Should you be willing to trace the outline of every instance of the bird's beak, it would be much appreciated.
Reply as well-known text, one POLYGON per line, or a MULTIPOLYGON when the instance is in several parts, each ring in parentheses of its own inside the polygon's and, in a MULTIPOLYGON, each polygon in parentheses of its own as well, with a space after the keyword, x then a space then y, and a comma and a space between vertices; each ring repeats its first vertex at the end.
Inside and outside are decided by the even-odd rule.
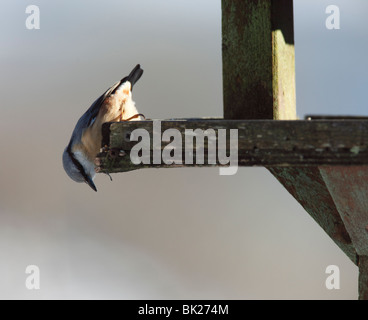
POLYGON ((93 190, 97 192, 97 189, 93 181, 89 176, 85 181, 93 190))

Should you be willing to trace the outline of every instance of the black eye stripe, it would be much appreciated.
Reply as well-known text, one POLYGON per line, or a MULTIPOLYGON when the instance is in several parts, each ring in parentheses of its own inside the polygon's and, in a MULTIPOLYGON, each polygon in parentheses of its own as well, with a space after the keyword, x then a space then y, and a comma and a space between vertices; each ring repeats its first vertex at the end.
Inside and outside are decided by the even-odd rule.
POLYGON ((78 169, 82 175, 85 180, 88 181, 88 177, 83 167, 80 163, 74 156, 74 155, 71 150, 70 146, 68 146, 67 151, 71 159, 74 164, 78 169))

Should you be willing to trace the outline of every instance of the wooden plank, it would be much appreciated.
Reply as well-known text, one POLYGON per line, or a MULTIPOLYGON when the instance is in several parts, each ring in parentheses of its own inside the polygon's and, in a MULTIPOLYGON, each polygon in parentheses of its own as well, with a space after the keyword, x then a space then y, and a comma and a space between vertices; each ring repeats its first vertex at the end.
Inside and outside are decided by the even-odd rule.
POLYGON ((296 119, 295 96, 295 68, 294 47, 293 0, 280 0, 276 1, 266 0, 252 1, 222 0, 222 45, 223 67, 224 119, 296 119))
MULTIPOLYGON (((183 160, 185 149, 184 141, 186 135, 196 129, 203 131, 212 128, 217 133, 216 140, 220 129, 226 129, 227 145, 217 145, 217 152, 225 148, 229 151, 230 139, 230 130, 235 129, 238 134, 238 166, 304 166, 327 165, 368 165, 368 120, 353 120, 289 121, 257 120, 252 121, 230 120, 200 120, 160 121, 160 127, 159 139, 163 131, 170 129, 176 129, 182 137, 182 144, 183 160)), ((150 150, 155 150, 153 139, 154 135, 153 128, 153 121, 135 121, 133 122, 122 122, 105 124, 103 130, 103 144, 105 151, 100 154, 101 166, 107 168, 112 172, 124 172, 127 168, 131 170, 145 167, 165 167, 186 166, 186 163, 179 163, 168 166, 164 164, 156 165, 151 164, 143 166, 131 165, 129 157, 117 157, 110 159, 111 150, 123 150, 128 156, 131 149, 138 143, 130 140, 131 133, 136 129, 144 129, 148 132, 150 139, 148 143, 150 150)), ((208 148, 207 138, 205 140, 203 153, 207 154, 208 148)), ((164 149, 170 142, 161 142, 159 149, 164 149)), ((197 144, 193 143, 194 152, 197 144)))
MULTIPOLYGON (((331 158, 338 158, 336 163, 345 161, 343 156, 348 156, 352 162, 361 162, 366 163, 365 156, 368 151, 368 120, 349 120, 345 121, 337 120, 305 121, 301 120, 295 121, 283 121, 261 120, 249 121, 237 120, 199 119, 189 120, 169 120, 157 121, 160 126, 160 134, 169 129, 174 129, 179 131, 184 138, 186 131, 198 129, 202 130, 213 129, 217 131, 224 128, 227 132, 235 129, 238 133, 238 150, 249 152, 253 151, 257 153, 267 151, 297 154, 307 153, 316 154, 312 157, 318 158, 320 154, 327 165, 331 158)), ((137 143, 130 140, 130 134, 137 129, 143 129, 147 131, 152 142, 153 136, 153 121, 136 121, 132 122, 114 122, 103 124, 103 145, 107 145, 111 148, 121 148, 126 151, 130 149, 137 143)), ((309 160, 299 158, 296 162, 303 164, 309 160)), ((170 142, 162 142, 161 149, 165 147, 170 142)), ((153 142, 150 147, 153 149, 153 142)))

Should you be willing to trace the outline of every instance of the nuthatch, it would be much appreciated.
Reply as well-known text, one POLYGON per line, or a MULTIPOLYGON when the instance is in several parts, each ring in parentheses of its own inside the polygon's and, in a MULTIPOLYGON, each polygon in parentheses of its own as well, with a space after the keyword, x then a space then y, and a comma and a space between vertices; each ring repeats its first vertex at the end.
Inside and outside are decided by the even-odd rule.
POLYGON ((129 76, 125 77, 110 88, 96 100, 82 116, 77 123, 72 134, 70 141, 63 154, 63 163, 64 169, 71 179, 77 182, 86 182, 95 192, 97 190, 93 180, 96 174, 94 161, 101 147, 102 135, 101 131, 103 123, 108 122, 116 121, 139 120, 143 119, 137 110, 134 102, 132 99, 132 89, 134 84, 139 80, 143 73, 139 63, 131 72, 129 76))

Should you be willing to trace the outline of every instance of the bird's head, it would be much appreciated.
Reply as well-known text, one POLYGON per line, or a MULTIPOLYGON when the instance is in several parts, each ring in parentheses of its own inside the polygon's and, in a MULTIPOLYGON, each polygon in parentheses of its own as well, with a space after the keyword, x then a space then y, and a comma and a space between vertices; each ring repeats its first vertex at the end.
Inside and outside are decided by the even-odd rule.
POLYGON ((84 182, 88 184, 93 190, 97 192, 97 189, 93 181, 95 174, 95 168, 94 164, 89 161, 81 151, 73 152, 69 146, 63 151, 63 165, 64 169, 68 175, 71 179, 77 182, 84 182))

